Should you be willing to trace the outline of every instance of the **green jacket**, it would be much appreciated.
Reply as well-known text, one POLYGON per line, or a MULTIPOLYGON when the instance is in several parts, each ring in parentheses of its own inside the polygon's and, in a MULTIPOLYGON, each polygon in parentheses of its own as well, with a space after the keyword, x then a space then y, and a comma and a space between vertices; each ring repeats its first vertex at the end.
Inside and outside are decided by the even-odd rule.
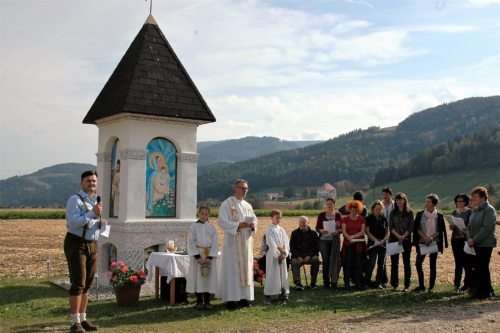
POLYGON ((467 239, 473 238, 475 248, 476 247, 496 247, 496 212, 493 206, 486 202, 472 210, 466 232, 467 239))

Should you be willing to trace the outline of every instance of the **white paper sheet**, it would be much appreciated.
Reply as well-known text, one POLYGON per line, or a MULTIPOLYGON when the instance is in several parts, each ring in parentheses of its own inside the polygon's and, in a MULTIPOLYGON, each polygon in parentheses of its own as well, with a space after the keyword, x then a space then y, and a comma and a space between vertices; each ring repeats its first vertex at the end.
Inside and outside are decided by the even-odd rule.
POLYGON ((365 238, 355 238, 357 239, 352 239, 351 243, 361 242, 365 242, 366 241, 365 238))
POLYGON ((109 237, 110 231, 111 228, 109 224, 105 223, 107 224, 102 224, 100 230, 100 235, 107 238, 109 237))
POLYGON ((465 231, 466 227, 463 219, 462 218, 458 218, 454 216, 450 215, 444 215, 445 218, 448 223, 457 227, 462 231, 465 231))
POLYGON ((386 248, 386 253, 388 256, 404 252, 404 249, 401 243, 400 245, 399 242, 393 242, 391 243, 387 243, 386 248))
POLYGON ((474 248, 469 246, 467 241, 465 241, 464 248, 464 252, 470 255, 471 255, 475 256, 476 254, 476 253, 474 248))
POLYGON ((329 232, 327 233, 332 233, 336 231, 336 225, 335 221, 324 221, 323 224, 325 230, 329 232))
POLYGON ((424 244, 419 244, 420 254, 422 255, 426 255, 438 252, 438 249, 437 242, 433 241, 428 246, 424 244))

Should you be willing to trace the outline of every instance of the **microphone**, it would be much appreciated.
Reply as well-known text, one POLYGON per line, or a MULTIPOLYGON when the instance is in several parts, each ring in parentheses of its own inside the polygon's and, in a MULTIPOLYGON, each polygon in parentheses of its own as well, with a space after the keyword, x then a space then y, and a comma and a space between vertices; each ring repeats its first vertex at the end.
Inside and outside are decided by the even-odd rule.
MULTIPOLYGON (((97 204, 101 203, 101 196, 98 195, 96 199, 97 204)), ((101 214, 99 214, 99 230, 101 227, 101 222, 102 224, 101 219, 101 214)))

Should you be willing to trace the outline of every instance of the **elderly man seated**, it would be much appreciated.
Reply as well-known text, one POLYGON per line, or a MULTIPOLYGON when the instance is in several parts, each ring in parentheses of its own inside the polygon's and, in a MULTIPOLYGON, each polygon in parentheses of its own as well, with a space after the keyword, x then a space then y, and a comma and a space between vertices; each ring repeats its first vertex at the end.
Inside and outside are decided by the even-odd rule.
POLYGON ((301 291, 304 289, 301 282, 300 271, 301 266, 305 264, 311 264, 311 288, 316 289, 317 287, 316 282, 319 269, 319 260, 318 256, 319 252, 319 238, 317 233, 309 227, 309 219, 305 216, 301 216, 299 219, 299 228, 293 231, 290 238, 291 264, 294 284, 296 285, 295 289, 301 291))

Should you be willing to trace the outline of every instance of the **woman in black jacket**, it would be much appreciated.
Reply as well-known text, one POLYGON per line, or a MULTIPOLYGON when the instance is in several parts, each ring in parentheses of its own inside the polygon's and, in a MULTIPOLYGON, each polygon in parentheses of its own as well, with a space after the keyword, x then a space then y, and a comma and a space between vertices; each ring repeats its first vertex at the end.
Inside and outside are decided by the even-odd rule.
POLYGON ((421 250, 426 246, 430 246, 434 241, 437 246, 437 251, 429 254, 430 262, 430 270, 429 287, 428 291, 432 292, 435 285, 436 277, 437 273, 436 268, 437 257, 439 252, 443 253, 443 246, 448 247, 446 230, 443 215, 437 212, 436 207, 439 201, 437 194, 429 194, 425 200, 425 209, 417 213, 414 223, 413 244, 416 246, 417 256, 415 265, 417 270, 419 286, 414 289, 415 292, 425 291, 423 265, 426 255, 421 255, 421 250))

